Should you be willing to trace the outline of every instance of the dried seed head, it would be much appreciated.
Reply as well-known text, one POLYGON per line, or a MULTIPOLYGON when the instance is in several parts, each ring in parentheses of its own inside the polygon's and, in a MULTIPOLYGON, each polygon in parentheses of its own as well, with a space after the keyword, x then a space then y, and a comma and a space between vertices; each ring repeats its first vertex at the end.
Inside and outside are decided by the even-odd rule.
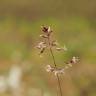
POLYGON ((48 30, 48 32, 51 32, 51 29, 49 25, 48 30))
POLYGON ((72 66, 73 63, 74 64, 78 63, 79 59, 78 57, 73 56, 71 60, 69 60, 71 61, 64 63, 68 65, 69 63, 69 66, 72 66), (70 64, 71 64, 71 65, 70 65, 70 64))
POLYGON ((45 50, 45 48, 42 48, 40 51, 39 55, 41 55, 45 50))
MULTIPOLYGON (((46 47, 51 48, 53 47, 56 48, 57 51, 67 51, 67 49, 65 45, 63 46, 65 47, 60 47, 57 41, 56 40, 52 41, 52 37, 51 39, 50 36, 52 32, 51 27, 50 29, 50 25, 49 27, 43 26, 41 27, 43 32, 40 36, 41 38, 42 36, 43 41, 39 43, 36 47, 39 49, 40 49, 40 56, 42 56, 42 53, 45 51, 46 47)), ((47 72, 49 72, 53 73, 55 76, 60 74, 64 74, 66 69, 67 69, 73 66, 73 64, 76 64, 79 60, 79 58, 74 56, 73 56, 71 60, 67 62, 65 67, 63 68, 58 68, 58 67, 54 65, 55 66, 47 65, 45 68, 47 72)))
POLYGON ((42 42, 38 43, 39 44, 35 47, 41 50, 40 51, 39 55, 41 55, 45 50, 47 46, 45 42, 42 42))
POLYGON ((74 56, 73 56, 70 62, 71 63, 76 64, 79 60, 79 58, 74 56))
POLYGON ((54 70, 54 73, 55 77, 58 73, 58 75, 66 73, 64 72, 64 68, 59 68, 61 69, 57 68, 59 69, 54 70))
POLYGON ((53 72, 54 71, 54 67, 50 66, 52 65, 47 65, 45 68, 47 72, 53 72))
POLYGON ((52 31, 50 27, 49 25, 49 27, 43 26, 41 26, 43 32, 46 33, 47 37, 48 36, 52 33, 52 31))
POLYGON ((46 48, 47 47, 45 42, 42 42, 38 43, 39 44, 35 47, 39 49, 46 48))
POLYGON ((41 34, 40 37, 47 38, 48 38, 48 36, 43 34, 41 34))
POLYGON ((61 51, 63 49, 58 47, 56 49, 57 51, 61 51))
POLYGON ((56 50, 59 51, 67 51, 67 49, 65 45, 63 46, 65 47, 56 47, 56 50))
POLYGON ((42 30, 44 33, 48 33, 48 29, 49 31, 48 27, 42 26, 41 25, 42 30))
POLYGON ((56 68, 49 65, 46 66, 46 71, 49 72, 53 72, 55 76, 58 74, 64 74, 64 68, 56 68))
POLYGON ((78 57, 72 57, 72 59, 68 62, 64 64, 68 64, 63 68, 66 69, 67 69, 73 66, 73 64, 74 64, 78 63, 79 59, 78 57))

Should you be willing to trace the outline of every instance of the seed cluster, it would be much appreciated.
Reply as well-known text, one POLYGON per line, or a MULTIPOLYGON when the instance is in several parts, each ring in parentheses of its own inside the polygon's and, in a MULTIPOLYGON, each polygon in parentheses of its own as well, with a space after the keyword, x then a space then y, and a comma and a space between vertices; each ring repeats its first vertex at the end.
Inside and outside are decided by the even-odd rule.
POLYGON ((35 47, 39 49, 40 49, 40 55, 44 52, 46 48, 50 47, 53 48, 53 47, 58 51, 67 51, 67 49, 65 45, 63 46, 65 47, 60 47, 59 42, 58 44, 57 40, 52 40, 51 35, 53 31, 51 30, 50 26, 48 27, 42 26, 41 29, 42 27, 42 32, 43 32, 40 36, 43 40, 39 42, 37 46, 35 47), (49 39, 50 39, 50 40, 49 41, 49 39))
POLYGON ((67 65, 62 68, 56 68, 50 65, 47 65, 45 68, 47 72, 53 72, 55 75, 60 74, 64 74, 66 69, 67 69, 73 66, 73 64, 76 64, 79 60, 80 59, 76 57, 72 57, 72 59, 68 62, 65 64, 67 65))
MULTIPOLYGON (((40 54, 39 52, 40 56, 43 52, 44 54, 45 49, 48 48, 50 49, 51 52, 54 47, 57 51, 67 51, 67 49, 65 45, 63 46, 65 47, 60 47, 60 44, 56 41, 58 40, 52 40, 51 35, 53 32, 50 27, 49 25, 49 27, 43 26, 41 27, 42 31, 42 34, 39 36, 42 38, 42 42, 41 40, 36 47, 37 48, 40 50, 40 54)), ((56 64, 55 66, 47 65, 45 68, 47 72, 50 72, 56 74, 54 75, 60 74, 64 74, 66 69, 67 69, 73 66, 73 64, 76 64, 79 60, 79 58, 74 56, 69 60, 69 61, 65 63, 67 65, 63 68, 58 68, 56 64)), ((54 60, 54 55, 53 58, 54 60)), ((53 56, 53 53, 52 54, 53 56)))

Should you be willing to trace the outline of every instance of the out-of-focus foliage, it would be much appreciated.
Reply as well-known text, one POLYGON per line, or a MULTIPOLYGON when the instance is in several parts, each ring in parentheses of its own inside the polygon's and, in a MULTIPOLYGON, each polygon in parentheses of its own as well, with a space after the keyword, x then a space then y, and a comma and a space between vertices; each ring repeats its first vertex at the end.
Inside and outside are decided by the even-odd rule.
MULTIPOLYGON (((58 66, 64 66, 64 62, 70 58, 72 56, 79 56, 80 58, 80 63, 72 68, 66 72, 65 76, 61 76, 62 88, 64 96, 96 96, 96 75, 95 77, 96 69, 96 0, 57 0, 59 1, 53 0, 0 0, 0 74, 2 75, 6 75, 9 70, 11 66, 11 65, 15 63, 12 59, 12 54, 16 51, 20 52, 22 55, 22 62, 25 61, 31 62, 26 65, 30 67, 29 71, 25 72, 23 77, 23 81, 25 85, 24 87, 26 90, 26 96, 55 96, 56 92, 56 88, 57 88, 54 76, 53 76, 48 73, 46 73, 44 67, 48 64, 52 63, 52 60, 50 56, 47 55, 51 53, 46 52, 41 59, 38 54, 38 50, 35 47, 39 39, 39 36, 41 31, 40 26, 43 25, 47 25, 51 26, 54 32, 54 38, 59 41, 61 45, 65 44, 67 46, 68 50, 67 52, 63 53, 54 52, 56 60, 58 66)), ((10 91, 9 91, 5 93, 0 93, 0 96, 10 96, 10 91)))

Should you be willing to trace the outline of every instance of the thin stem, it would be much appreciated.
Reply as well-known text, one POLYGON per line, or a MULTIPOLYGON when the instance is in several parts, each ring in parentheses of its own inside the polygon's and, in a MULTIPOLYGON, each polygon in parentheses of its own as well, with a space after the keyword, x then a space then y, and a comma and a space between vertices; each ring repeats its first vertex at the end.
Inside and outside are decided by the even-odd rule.
POLYGON ((64 96, 62 94, 61 84, 60 79, 57 73, 56 77, 57 75, 57 79, 60 92, 60 96, 64 96))
MULTIPOLYGON (((57 67, 55 59, 52 48, 51 49, 50 37, 48 35, 48 42, 51 55, 53 59, 53 63, 55 67, 56 70, 57 68, 57 67)), ((55 76, 57 77, 58 87, 60 91, 60 96, 64 96, 62 94, 61 84, 60 79, 58 74, 55 76)))

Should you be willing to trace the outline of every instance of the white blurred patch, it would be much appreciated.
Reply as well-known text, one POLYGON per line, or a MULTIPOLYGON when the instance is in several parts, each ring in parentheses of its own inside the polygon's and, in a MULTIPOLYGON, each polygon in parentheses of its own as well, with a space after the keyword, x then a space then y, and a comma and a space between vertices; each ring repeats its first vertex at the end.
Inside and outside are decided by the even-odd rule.
POLYGON ((20 66, 14 65, 13 67, 12 65, 11 71, 10 69, 8 80, 7 79, 9 87, 14 88, 12 89, 20 87, 21 80, 22 76, 22 68, 18 67, 20 66))
POLYGON ((17 65, 14 65, 10 68, 8 76, 0 76, 0 93, 2 93, 3 91, 3 93, 9 90, 11 91, 12 95, 13 96, 23 96, 21 95, 22 93, 22 79, 23 71, 21 66, 17 65))
POLYGON ((5 92, 7 89, 7 82, 5 77, 4 76, 0 76, 0 93, 3 92, 5 92))

